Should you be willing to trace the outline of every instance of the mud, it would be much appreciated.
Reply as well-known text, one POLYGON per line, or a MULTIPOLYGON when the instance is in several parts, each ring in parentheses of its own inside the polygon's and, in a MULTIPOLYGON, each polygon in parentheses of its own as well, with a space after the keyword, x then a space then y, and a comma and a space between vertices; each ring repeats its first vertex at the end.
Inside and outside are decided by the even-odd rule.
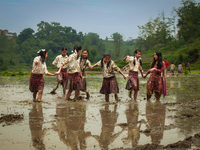
POLYGON ((17 115, 11 114, 5 115, 7 114, 1 114, 2 117, 0 117, 0 123, 5 122, 6 124, 10 124, 16 121, 20 121, 20 120, 24 119, 24 118, 23 114, 17 115))
POLYGON ((42 102, 33 102, 32 95, 28 89, 29 76, 19 77, 0 77, 0 114, 12 114, 9 121, 1 119, 0 134, 0 150, 15 149, 15 150, 28 149, 87 149, 91 150, 106 149, 172 149, 200 149, 200 135, 199 131, 200 125, 200 94, 199 75, 194 74, 186 76, 167 78, 167 95, 165 98, 161 97, 160 101, 155 101, 155 96, 152 97, 150 102, 146 102, 146 85, 147 79, 140 78, 140 90, 136 101, 128 97, 128 91, 124 89, 126 82, 120 75, 116 75, 119 86, 119 102, 115 101, 114 95, 110 94, 110 102, 105 102, 104 95, 98 94, 102 84, 102 75, 87 75, 87 86, 91 96, 89 100, 85 99, 86 94, 81 92, 80 97, 74 100, 74 91, 69 102, 65 100, 65 95, 63 95, 61 86, 57 89, 56 94, 49 94, 56 85, 56 78, 44 76, 45 86, 43 94, 42 102), (15 115, 23 114, 23 119, 18 119, 15 115))

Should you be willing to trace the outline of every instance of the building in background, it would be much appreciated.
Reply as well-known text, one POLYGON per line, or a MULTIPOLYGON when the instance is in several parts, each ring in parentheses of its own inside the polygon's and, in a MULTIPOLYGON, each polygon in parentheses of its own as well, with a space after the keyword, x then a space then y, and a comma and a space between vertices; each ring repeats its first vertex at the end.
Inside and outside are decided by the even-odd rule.
POLYGON ((8 37, 8 39, 12 39, 15 35, 16 37, 16 33, 12 33, 7 30, 4 30, 0 29, 0 35, 4 35, 8 37))

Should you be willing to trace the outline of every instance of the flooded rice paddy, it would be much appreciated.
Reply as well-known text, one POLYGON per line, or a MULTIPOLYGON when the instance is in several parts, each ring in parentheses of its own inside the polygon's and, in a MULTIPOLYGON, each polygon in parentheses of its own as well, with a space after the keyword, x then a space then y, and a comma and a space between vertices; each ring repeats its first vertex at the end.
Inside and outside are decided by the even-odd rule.
MULTIPOLYGON (((87 87, 91 96, 89 100, 84 99, 86 93, 80 93, 84 100, 74 102, 65 100, 65 96, 63 95, 61 85, 53 96, 50 92, 55 86, 56 82, 55 77, 44 76, 45 86, 43 94, 42 103, 33 102, 31 93, 29 90, 29 76, 15 77, 0 77, 0 109, 1 117, 9 114, 23 116, 23 119, 15 120, 6 120, 0 119, 0 150, 43 149, 70 149, 74 150, 81 149, 97 150, 102 149, 164 149, 177 148, 196 149, 200 148, 200 75, 195 74, 183 75, 181 78, 176 76, 171 77, 167 77, 167 95, 165 98, 161 97, 160 102, 156 102, 154 95, 149 103, 146 100, 146 83, 148 79, 144 79, 140 77, 140 92, 139 90, 137 101, 131 100, 128 96, 128 92, 125 88, 126 82, 120 75, 116 75, 120 90, 119 97, 121 101, 115 102, 114 95, 110 94, 110 103, 105 102, 104 96, 99 93, 102 83, 102 75, 87 75, 87 87)), ((74 91, 71 97, 74 98, 74 91)))

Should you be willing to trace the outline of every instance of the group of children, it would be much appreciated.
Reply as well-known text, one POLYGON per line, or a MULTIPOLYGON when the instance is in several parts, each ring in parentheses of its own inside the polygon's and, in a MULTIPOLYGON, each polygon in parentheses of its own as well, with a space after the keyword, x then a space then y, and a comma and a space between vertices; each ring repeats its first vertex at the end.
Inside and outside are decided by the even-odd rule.
POLYGON ((91 71, 94 67, 101 66, 103 73, 103 82, 100 91, 101 94, 105 94, 105 100, 109 102, 109 94, 114 93, 116 102, 119 100, 117 93, 119 92, 118 84, 115 75, 115 71, 119 72, 124 78, 128 80, 125 89, 129 90, 129 97, 132 98, 132 91, 134 91, 134 100, 138 99, 137 98, 137 94, 139 89, 139 82, 138 73, 140 72, 143 78, 146 78, 149 73, 150 75, 149 79, 147 82, 147 99, 149 101, 154 91, 157 100, 161 99, 160 98, 161 94, 166 95, 166 81, 165 64, 162 60, 162 53, 158 51, 155 52, 151 67, 144 76, 143 74, 142 67, 141 54, 141 50, 137 49, 134 52, 134 56, 126 56, 123 60, 130 63, 125 67, 129 67, 129 74, 127 77, 114 62, 111 58, 110 53, 104 53, 102 59, 98 62, 92 66, 90 62, 87 58, 89 52, 86 48, 82 50, 82 46, 75 46, 73 50, 73 54, 69 56, 67 54, 67 50, 64 46, 61 50, 62 55, 57 56, 53 62, 53 66, 57 65, 58 70, 56 73, 52 74, 47 71, 45 60, 47 57, 47 51, 43 49, 38 52, 38 56, 34 58, 32 73, 30 79, 30 83, 29 88, 32 93, 33 91, 33 101, 41 101, 44 84, 43 73, 53 76, 56 75, 57 77, 57 86, 50 92, 55 94, 55 91, 61 83, 63 87, 63 93, 65 94, 68 88, 68 92, 66 96, 66 100, 73 100, 70 97, 73 90, 75 90, 75 99, 79 97, 80 90, 86 93, 86 98, 89 99, 90 95, 86 87, 86 75, 85 70, 87 66, 91 71), (39 97, 36 99, 37 92, 39 97), (81 57, 78 56, 81 54, 81 57))

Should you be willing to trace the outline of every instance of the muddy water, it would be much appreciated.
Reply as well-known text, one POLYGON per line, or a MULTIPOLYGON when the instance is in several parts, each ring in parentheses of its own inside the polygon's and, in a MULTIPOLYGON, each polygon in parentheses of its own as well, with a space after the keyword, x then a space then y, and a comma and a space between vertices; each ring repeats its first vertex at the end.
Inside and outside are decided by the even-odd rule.
MULTIPOLYGON (((19 77, 0 77, 0 114, 24 114, 24 119, 20 121, 10 122, 2 122, 0 125, 0 150, 43 149, 114 149, 121 148, 128 149, 147 144, 156 144, 165 146, 169 144, 177 142, 195 134, 199 132, 200 124, 200 76, 195 74, 185 76, 183 74, 181 78, 176 76, 167 78, 168 95, 164 98, 162 96, 160 102, 156 102, 154 96, 149 103, 145 99, 147 79, 140 78, 140 90, 138 96, 137 102, 135 102, 128 97, 128 92, 124 88, 127 82, 121 76, 117 75, 117 79, 120 91, 119 96, 121 102, 115 102, 114 95, 110 94, 110 103, 104 102, 104 95, 99 94, 102 82, 102 75, 87 76, 88 89, 91 95, 90 100, 83 99, 83 101, 74 102, 64 101, 65 97, 62 93, 61 87, 57 90, 57 94, 53 95, 49 94, 55 85, 57 80, 53 77, 45 76, 45 85, 42 103, 36 103, 32 102, 32 95, 28 88, 29 80, 29 76, 19 77)), ((200 148, 200 144, 192 144, 191 148, 200 148)), ((85 97, 85 93, 81 93, 81 97, 85 97)), ((75 97, 73 92, 71 98, 75 97)))

